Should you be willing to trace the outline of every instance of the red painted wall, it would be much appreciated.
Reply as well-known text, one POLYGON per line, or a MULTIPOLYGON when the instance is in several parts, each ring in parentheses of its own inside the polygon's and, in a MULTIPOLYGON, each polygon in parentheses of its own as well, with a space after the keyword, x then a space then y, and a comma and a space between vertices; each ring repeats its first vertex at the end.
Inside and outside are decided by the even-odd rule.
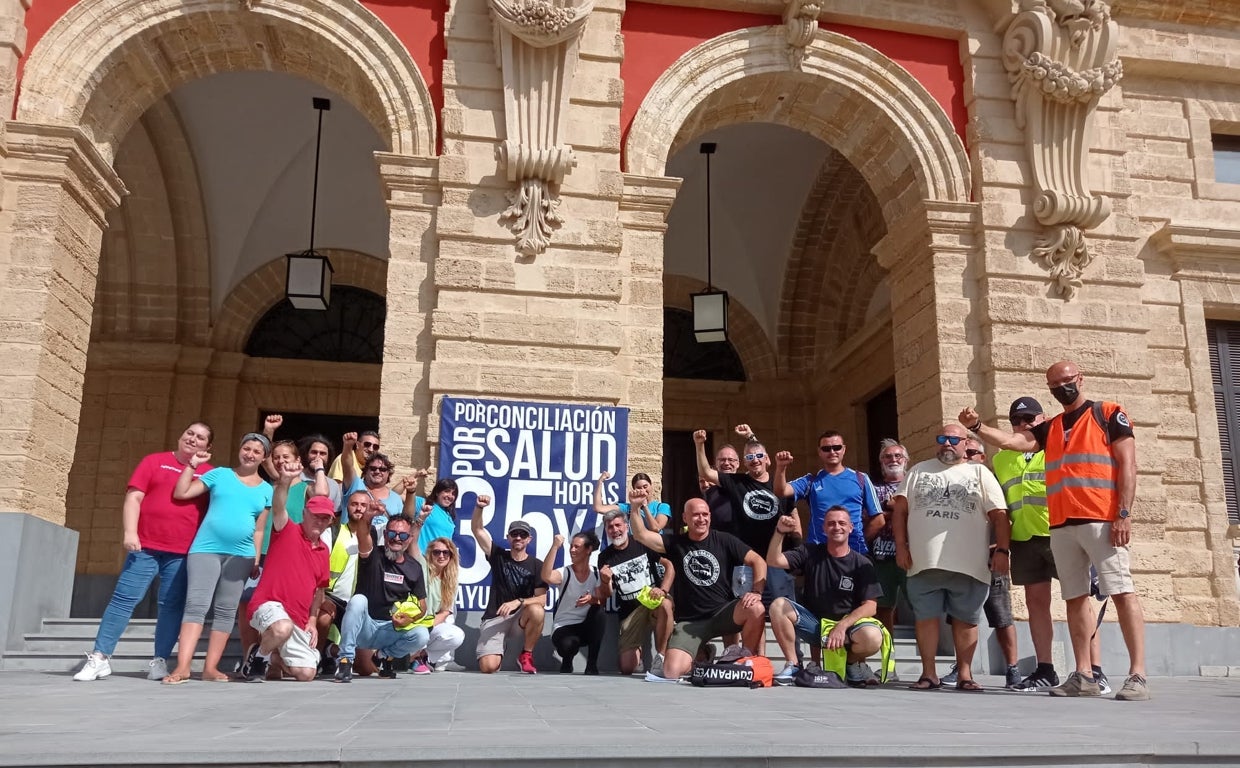
MULTIPOLYGON (((436 114, 440 112, 443 101, 442 80, 443 64, 446 57, 446 47, 443 36, 443 24, 446 7, 444 0, 362 0, 362 4, 388 26, 409 51, 430 91, 436 114)), ((26 55, 30 52, 53 24, 79 0, 37 0, 26 14, 27 40, 26 55)), ((23 59, 19 64, 19 89, 23 59)))
MULTIPOLYGON (((671 6, 629 1, 621 27, 625 38, 625 58, 620 70, 625 86, 621 117, 622 135, 625 141, 636 112, 658 77, 682 55, 698 44, 725 33, 748 27, 782 24, 782 17, 695 8, 671 6)), ((889 31, 824 23, 823 28, 851 37, 876 49, 908 70, 943 108, 963 141, 967 116, 963 95, 964 74, 957 41, 889 31)))

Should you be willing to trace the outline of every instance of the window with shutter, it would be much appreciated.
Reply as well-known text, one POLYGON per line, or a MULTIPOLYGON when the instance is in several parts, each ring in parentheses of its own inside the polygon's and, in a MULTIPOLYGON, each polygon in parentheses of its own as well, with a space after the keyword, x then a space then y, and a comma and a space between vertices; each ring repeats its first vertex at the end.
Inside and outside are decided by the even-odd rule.
POLYGON ((1240 322, 1207 321, 1207 332, 1210 344, 1209 350, 1212 374, 1215 404, 1222 455, 1225 492, 1228 516, 1231 523, 1240 525, 1240 503, 1237 496, 1237 482, 1240 478, 1240 419, 1240 332, 1240 322))

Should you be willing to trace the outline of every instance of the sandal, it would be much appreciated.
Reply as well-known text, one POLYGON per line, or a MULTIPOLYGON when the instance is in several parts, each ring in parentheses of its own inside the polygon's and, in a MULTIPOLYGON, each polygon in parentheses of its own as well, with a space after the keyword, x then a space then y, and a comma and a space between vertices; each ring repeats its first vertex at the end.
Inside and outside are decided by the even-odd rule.
POLYGON ((202 679, 204 682, 223 683, 231 682, 231 677, 222 673, 217 676, 203 676, 202 679))
POLYGON ((934 690, 942 688, 942 682, 926 676, 921 676, 915 684, 909 686, 909 690, 923 691, 934 690))
POLYGON ((168 675, 162 679, 161 683, 165 685, 177 685, 185 683, 189 681, 189 676, 187 675, 183 676, 175 672, 168 675))
POLYGON ((955 687, 957 691, 968 692, 983 692, 986 690, 973 679, 962 679, 957 682, 955 687))

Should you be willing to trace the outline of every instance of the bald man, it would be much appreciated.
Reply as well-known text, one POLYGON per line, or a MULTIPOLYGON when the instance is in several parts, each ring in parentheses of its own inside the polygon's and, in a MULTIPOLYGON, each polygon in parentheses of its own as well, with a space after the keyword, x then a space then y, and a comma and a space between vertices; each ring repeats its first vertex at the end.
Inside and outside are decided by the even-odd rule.
POLYGON ((711 530, 711 510, 703 499, 691 499, 684 505, 683 518, 686 528, 684 533, 662 534, 651 531, 641 523, 639 510, 631 514, 630 527, 633 538, 646 547, 667 556, 676 572, 672 592, 675 623, 664 661, 664 678, 673 681, 688 673, 702 645, 716 637, 740 632, 743 646, 761 655, 764 651, 765 611, 761 600, 766 578, 766 564, 764 558, 733 535, 711 530), (753 577, 748 591, 738 595, 733 592, 733 573, 738 566, 749 566, 753 577))
POLYGON ((1065 602, 1076 670, 1063 684, 1048 691, 1053 696, 1098 696, 1102 693, 1091 666, 1090 640, 1095 628, 1090 602, 1090 565, 1097 569, 1100 592, 1113 598, 1130 658, 1129 676, 1114 698, 1128 702, 1150 699, 1144 664, 1144 621, 1142 608, 1133 583, 1128 549, 1131 533, 1130 509, 1135 497, 1136 479, 1135 439, 1130 420, 1120 404, 1088 400, 1082 391, 1083 375, 1074 361, 1059 361, 1046 370, 1047 389, 1063 407, 1063 412, 1024 431, 1006 432, 983 424, 973 407, 962 410, 959 421, 989 444, 1020 452, 1045 451, 1051 549, 1065 602))

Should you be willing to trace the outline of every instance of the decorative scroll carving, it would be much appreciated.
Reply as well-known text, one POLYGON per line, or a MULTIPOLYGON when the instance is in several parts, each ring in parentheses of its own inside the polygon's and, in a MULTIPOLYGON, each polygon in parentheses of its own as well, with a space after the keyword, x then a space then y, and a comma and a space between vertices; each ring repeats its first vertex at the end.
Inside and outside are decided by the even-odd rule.
POLYGON ((489 0, 496 22, 497 56, 504 76, 506 139, 497 150, 497 157, 516 189, 508 193, 509 205, 500 218, 511 219, 511 229, 518 235, 517 250, 529 257, 546 251, 554 229, 564 222, 558 212, 558 187, 576 163, 571 146, 561 142, 572 82, 577 62, 579 37, 593 7, 593 0, 576 5, 563 4, 566 0, 489 0))
POLYGON ((1017 125, 1026 131, 1026 144, 1037 192, 1032 209, 1038 221, 1052 231, 1033 248, 1033 255, 1045 262, 1060 294, 1070 300, 1082 284, 1081 274, 1092 259, 1083 231, 1097 226, 1111 214, 1110 200, 1090 193, 1087 182, 1088 151, 1092 143, 1093 115, 1100 99, 1123 76, 1122 65, 1116 54, 1117 25, 1111 20, 1109 5, 1103 0, 1022 0, 1022 9, 1009 26, 1004 36, 1003 61, 1011 82, 1017 125))
POLYGON ((819 25, 818 19, 821 12, 821 0, 787 0, 783 17, 788 48, 789 65, 792 69, 801 70, 809 46, 815 38, 819 25))

